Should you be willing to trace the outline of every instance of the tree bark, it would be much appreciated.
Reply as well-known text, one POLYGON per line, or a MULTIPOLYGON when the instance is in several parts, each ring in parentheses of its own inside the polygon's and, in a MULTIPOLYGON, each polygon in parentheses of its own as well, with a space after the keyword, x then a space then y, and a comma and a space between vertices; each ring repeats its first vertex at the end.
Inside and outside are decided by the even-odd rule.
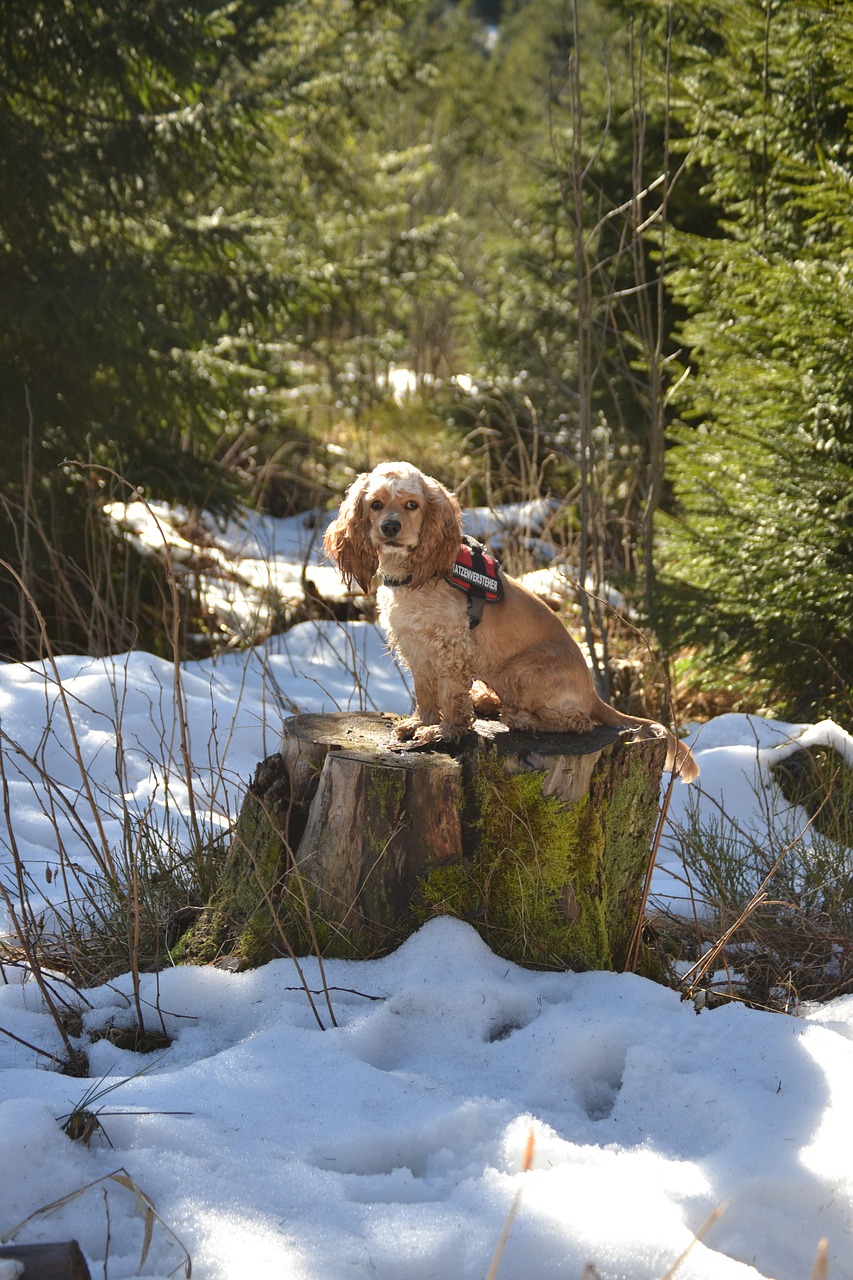
POLYGON ((451 914, 470 921, 496 953, 521 963, 552 968, 621 968, 636 924, 658 806, 666 744, 604 727, 585 735, 510 732, 500 723, 480 721, 453 752, 393 752, 393 717, 355 713, 299 716, 287 721, 281 753, 261 763, 244 802, 218 893, 181 945, 181 959, 250 966, 291 949, 301 954, 318 944, 325 956, 366 957, 387 953, 434 914, 451 914))

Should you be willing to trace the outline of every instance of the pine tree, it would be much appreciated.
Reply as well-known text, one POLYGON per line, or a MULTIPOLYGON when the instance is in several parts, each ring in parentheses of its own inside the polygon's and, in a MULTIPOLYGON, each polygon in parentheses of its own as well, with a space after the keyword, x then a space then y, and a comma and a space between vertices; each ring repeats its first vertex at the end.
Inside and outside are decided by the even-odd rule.
MULTIPOLYGON (((375 151, 362 154, 355 137, 368 131, 369 103, 409 69, 400 49, 401 5, 343 0, 242 0, 239 6, 159 0, 103 5, 91 0, 8 0, 0 20, 0 552, 26 582, 59 646, 105 647, 132 642, 133 632, 115 609, 118 631, 106 629, 98 601, 109 566, 93 565, 90 537, 101 537, 106 465, 155 496, 214 508, 228 498, 227 478, 214 462, 249 430, 262 429, 280 447, 288 426, 279 390, 288 383, 288 361, 346 326, 353 297, 366 313, 364 226, 399 199, 399 184, 379 178, 375 151)), ((28 655, 40 646, 39 632, 21 594, 5 581, 0 596, 0 653, 28 655)), ((399 254, 390 267, 401 275, 411 267, 397 245, 373 244, 374 260, 399 254)), ((377 278, 371 297, 389 297, 377 278)))
POLYGON ((768 704, 793 716, 849 712, 853 675, 853 241, 851 139, 853 4, 792 0, 782 5, 741 0, 711 12, 699 5, 676 5, 682 19, 679 121, 708 177, 708 196, 721 212, 718 224, 708 235, 683 236, 679 243, 680 267, 669 284, 690 315, 679 333, 689 357, 677 402, 681 415, 667 460, 678 512, 662 521, 663 615, 672 641, 699 646, 719 677, 752 684, 768 704))

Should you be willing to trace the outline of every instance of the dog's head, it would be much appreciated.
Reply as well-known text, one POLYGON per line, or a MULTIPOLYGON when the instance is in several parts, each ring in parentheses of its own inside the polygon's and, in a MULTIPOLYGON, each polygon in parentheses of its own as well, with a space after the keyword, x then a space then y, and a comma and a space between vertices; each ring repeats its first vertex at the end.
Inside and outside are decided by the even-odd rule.
POLYGON ((336 517, 326 532, 324 543, 326 552, 337 564, 348 586, 354 581, 366 592, 380 565, 389 576, 411 577, 411 587, 416 588, 433 578, 443 577, 449 572, 460 546, 461 532, 461 512, 455 497, 441 484, 404 461, 379 464, 372 472, 359 475, 347 492, 336 517))

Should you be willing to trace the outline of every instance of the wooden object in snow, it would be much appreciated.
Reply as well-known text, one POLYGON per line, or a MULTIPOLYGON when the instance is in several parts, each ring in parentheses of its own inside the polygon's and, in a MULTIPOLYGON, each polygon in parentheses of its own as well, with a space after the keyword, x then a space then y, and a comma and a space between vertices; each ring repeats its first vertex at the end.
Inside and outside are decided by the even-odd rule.
POLYGON ((552 968, 622 968, 637 919, 656 817, 666 744, 603 727, 585 735, 513 732, 496 722, 480 721, 453 752, 394 752, 393 717, 364 713, 297 716, 287 722, 281 753, 259 764, 243 806, 218 893, 181 945, 182 959, 252 966, 291 949, 302 954, 318 946, 326 956, 367 957, 388 952, 434 914, 450 914, 469 921, 497 953, 520 963, 552 968))
POLYGON ((15 1260, 24 1267, 20 1280, 90 1280, 90 1272, 84 1256, 77 1242, 73 1240, 66 1242, 46 1244, 0 1246, 0 1260, 15 1260))

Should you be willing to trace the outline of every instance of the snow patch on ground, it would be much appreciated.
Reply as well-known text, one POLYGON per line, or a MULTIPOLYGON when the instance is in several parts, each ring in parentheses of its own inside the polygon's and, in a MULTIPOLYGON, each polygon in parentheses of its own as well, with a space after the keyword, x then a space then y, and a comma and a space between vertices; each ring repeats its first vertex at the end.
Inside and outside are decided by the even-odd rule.
MULTIPOLYGON (((78 1238, 95 1276, 180 1275, 185 1245, 200 1280, 482 1279, 517 1194, 519 1208, 499 1267, 500 1280, 582 1275, 589 1262, 605 1280, 653 1280, 673 1266, 717 1207, 726 1208, 679 1265, 678 1280, 805 1280, 826 1237, 831 1280, 853 1280, 853 997, 845 996, 793 1019, 732 1006, 698 1015, 672 991, 631 975, 533 973, 496 957, 467 923, 437 918, 383 960, 325 964, 337 1026, 321 1031, 288 959, 244 975, 186 966, 143 976, 140 995, 155 1027, 157 1007, 174 1041, 160 1056, 144 1057, 100 1040, 91 1047, 91 1080, 75 1080, 48 1068, 64 1047, 35 984, 14 964, 0 971, 0 1231, 27 1243, 78 1238), (88 1147, 67 1138, 60 1125, 82 1098, 98 1120, 88 1147), (147 1253, 145 1198, 156 1206, 147 1253), (531 1131, 534 1163, 522 1172, 531 1131)), ((30 904, 47 929, 143 817, 180 851, 190 840, 189 796, 206 830, 226 830, 258 761, 278 748, 284 719, 297 710, 410 710, 412 694, 375 625, 308 621, 258 647, 179 667, 144 653, 0 666, 0 719, 5 803, 0 808, 1 930, 11 932, 18 890, 12 850, 26 867, 30 904)), ((853 760, 853 739, 836 724, 793 725, 752 716, 725 715, 688 733, 702 770, 699 787, 676 786, 651 894, 676 909, 686 907, 675 829, 695 804, 700 818, 724 813, 759 840, 768 838, 768 813, 781 803, 769 765, 799 744, 827 744, 853 760)), ((304 558, 319 573, 317 525, 280 522, 271 544, 269 522, 235 524, 221 542, 247 582, 255 561, 285 589, 304 558)), ((126 976, 84 994, 83 1022, 88 1031, 132 1020, 133 982, 126 976)), ((139 538, 160 538, 145 509, 130 514, 139 538)), ((303 970, 312 989, 323 987, 317 964, 308 957, 303 970)))

